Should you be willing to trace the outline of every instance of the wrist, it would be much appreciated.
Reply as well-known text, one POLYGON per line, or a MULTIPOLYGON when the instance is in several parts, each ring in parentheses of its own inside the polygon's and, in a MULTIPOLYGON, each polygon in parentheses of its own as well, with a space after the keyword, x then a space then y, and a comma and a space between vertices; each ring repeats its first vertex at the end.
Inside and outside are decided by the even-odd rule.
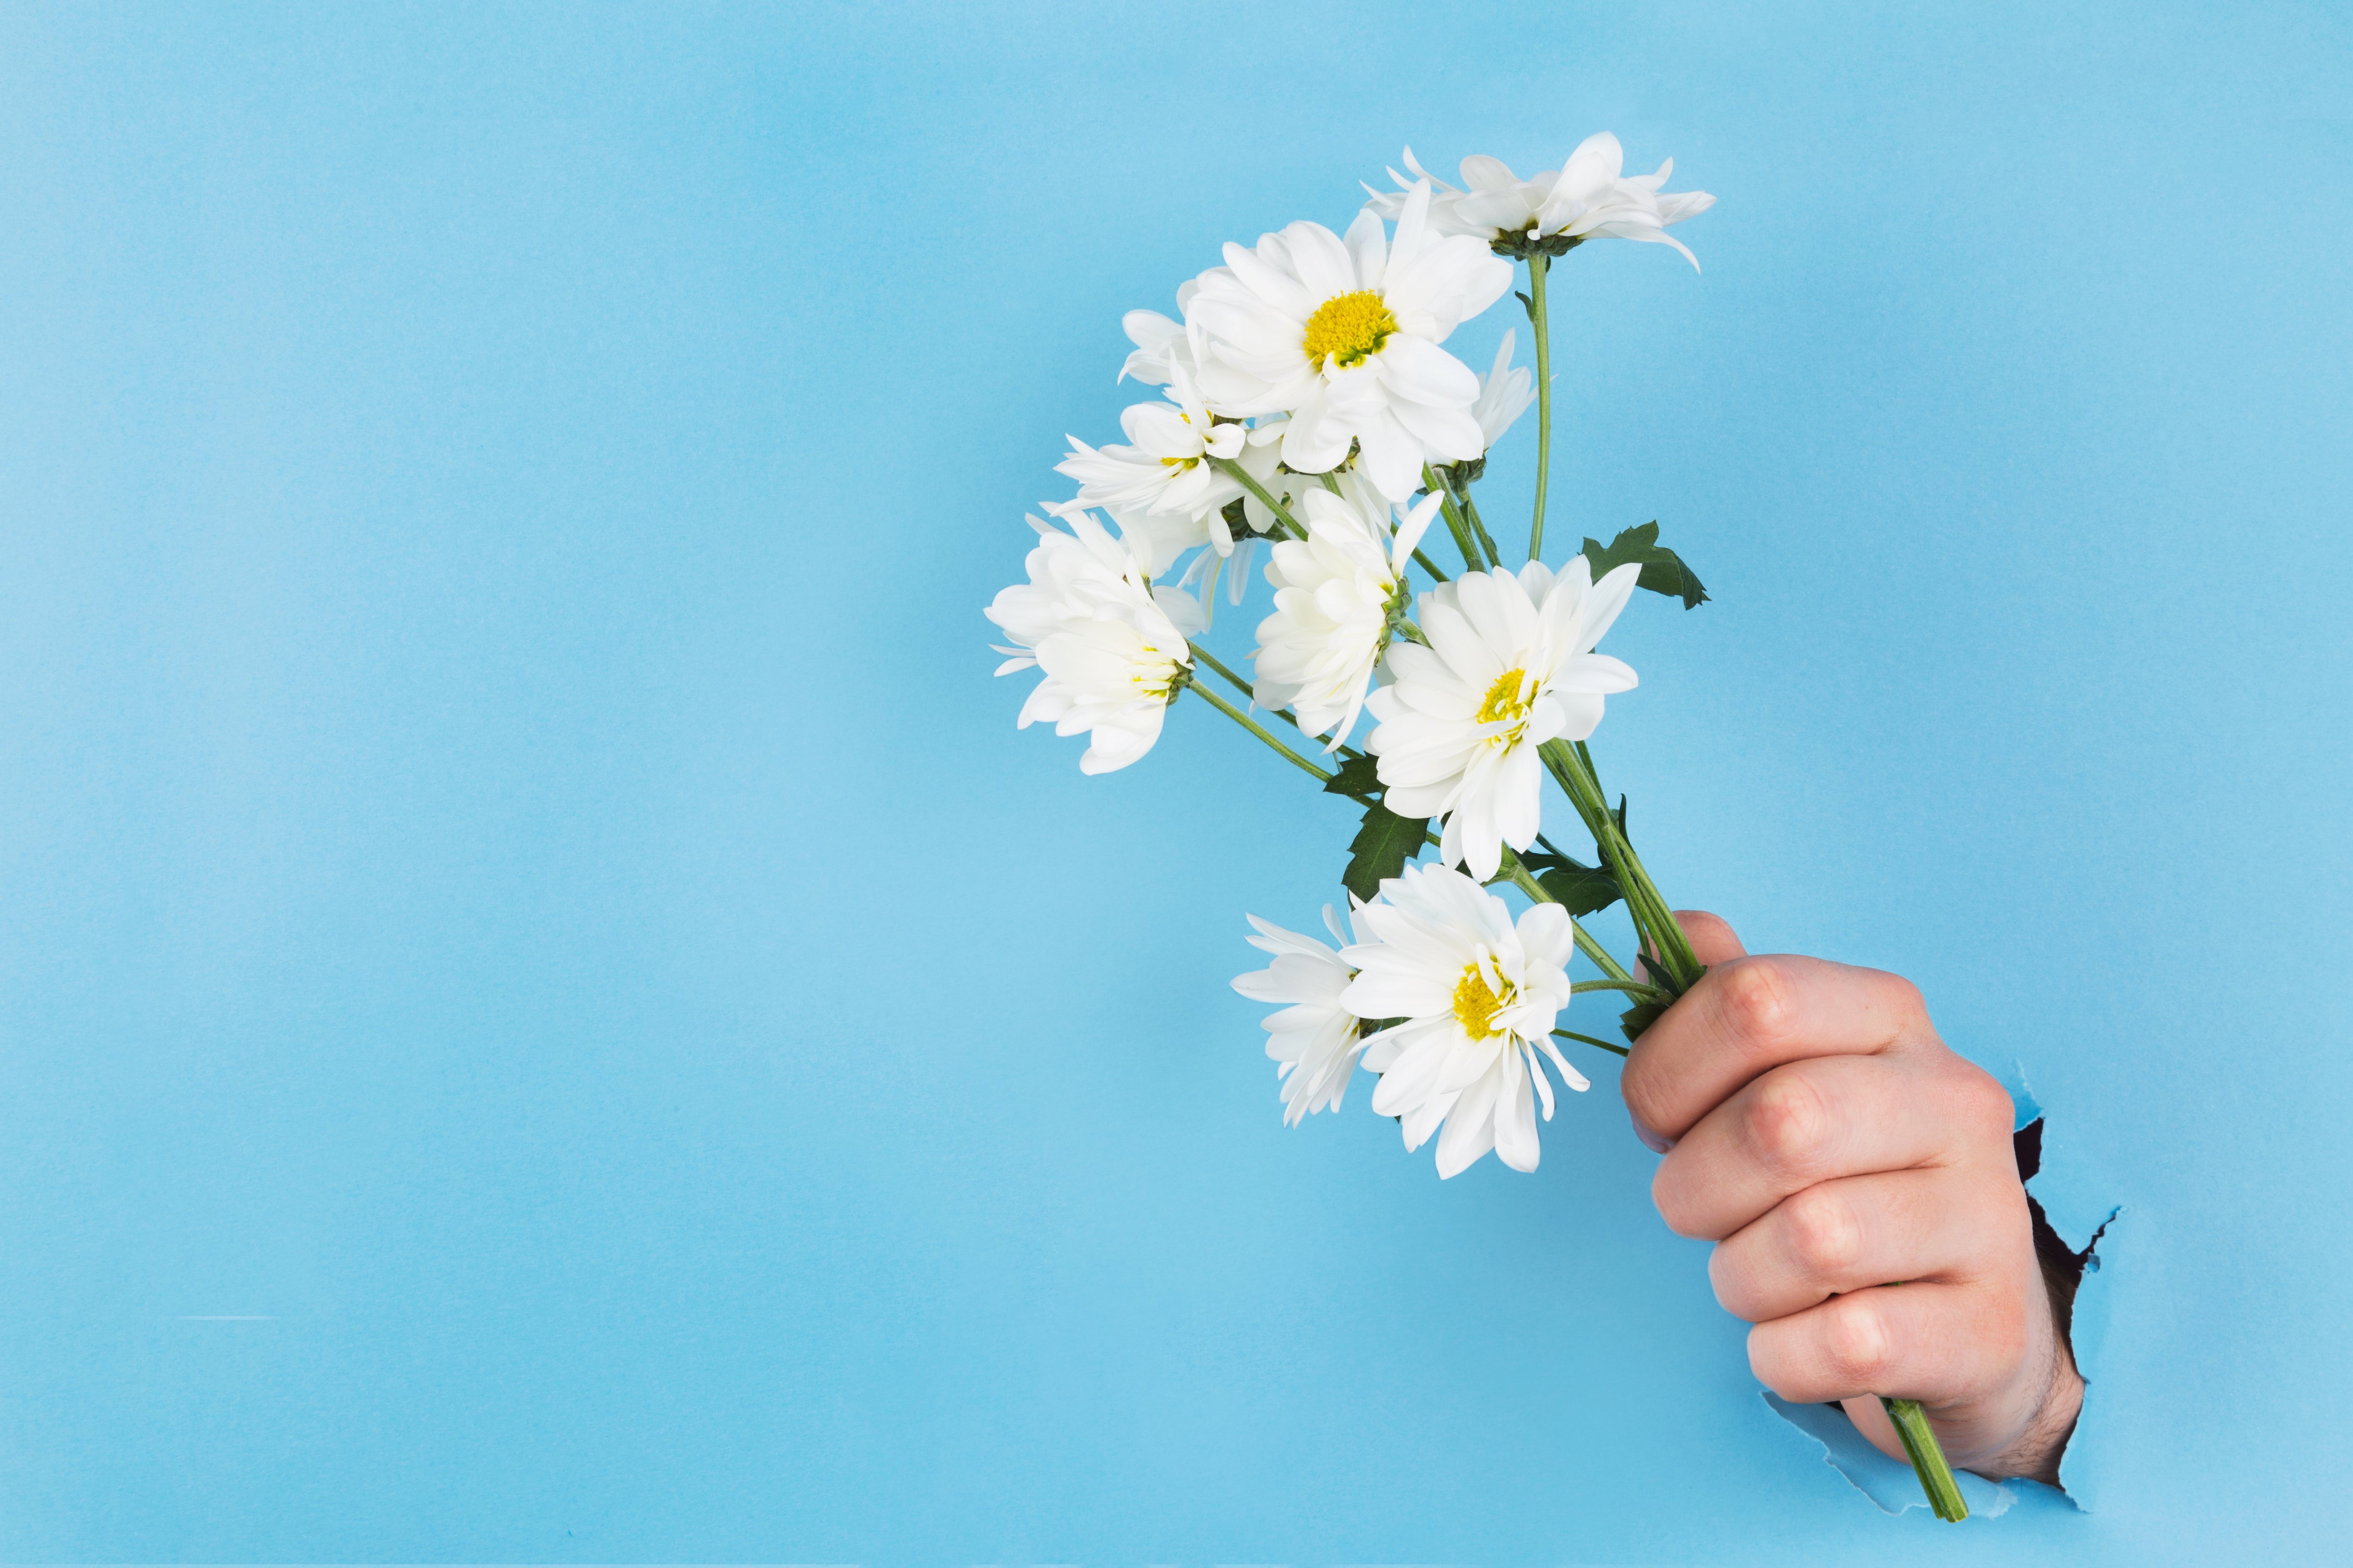
POLYGON ((2010 1447, 1981 1468, 1987 1473, 1999 1478, 2026 1478, 2057 1488, 2062 1457, 2080 1415, 2084 1385, 2063 1335, 2055 1337, 2052 1371, 2038 1409, 2018 1438, 2010 1447))

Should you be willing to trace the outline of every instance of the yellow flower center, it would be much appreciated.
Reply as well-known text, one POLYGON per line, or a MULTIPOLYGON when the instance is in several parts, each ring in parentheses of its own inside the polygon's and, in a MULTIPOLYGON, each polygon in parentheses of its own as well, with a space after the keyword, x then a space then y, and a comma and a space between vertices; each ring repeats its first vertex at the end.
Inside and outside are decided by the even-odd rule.
POLYGON ((1150 662, 1140 658, 1130 679, 1141 696, 1172 702, 1190 672, 1176 658, 1150 641, 1141 643, 1141 650, 1150 662))
MULTIPOLYGON (((1198 457, 1183 458, 1165 457, 1159 459, 1164 467, 1176 468, 1188 470, 1201 459, 1198 457)), ((1192 422, 1189 414, 1179 410, 1179 418, 1189 426, 1192 422)), ((1214 415, 1211 418, 1212 425, 1218 422, 1214 415)))
MULTIPOLYGON (((1491 686, 1475 715, 1475 721, 1482 724, 1509 722, 1516 725, 1524 721, 1528 714, 1530 703, 1521 698, 1521 688, 1526 675, 1524 668, 1516 668, 1504 672, 1491 686)), ((1497 740, 1509 739, 1506 735, 1492 738, 1497 740)))
POLYGON ((1488 1038, 1503 1032, 1493 1023, 1496 1014, 1508 1005, 1514 988, 1504 981, 1504 994, 1497 995, 1479 964, 1466 965, 1453 993, 1452 1012, 1464 1031, 1472 1040, 1488 1038))
POLYGON ((1306 322, 1303 347, 1308 359, 1318 370, 1325 368, 1327 360, 1342 367, 1354 366, 1380 350, 1387 337, 1399 329, 1378 292, 1367 289, 1349 292, 1331 298, 1317 307, 1306 322))

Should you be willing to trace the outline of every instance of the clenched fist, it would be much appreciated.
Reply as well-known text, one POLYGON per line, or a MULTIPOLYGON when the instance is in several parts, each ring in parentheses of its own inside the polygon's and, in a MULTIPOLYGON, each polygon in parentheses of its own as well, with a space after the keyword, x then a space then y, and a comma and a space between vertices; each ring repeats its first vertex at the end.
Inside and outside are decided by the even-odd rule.
POLYGON ((1841 1402, 1860 1430, 1892 1458, 1905 1454, 1876 1395, 1921 1400, 1951 1463, 1992 1477, 2024 1476, 2053 1483, 2084 1387, 2055 1321, 2012 1148, 2012 1101, 1995 1080, 1941 1043, 1915 986, 1894 974, 1789 955, 1747 956, 1729 927, 1711 914, 1682 913, 1679 918, 1708 974, 1641 1037, 1623 1068, 1621 1090, 1644 1142, 1666 1152, 1651 1188, 1662 1216, 1676 1234, 1716 1241, 1709 1272, 1719 1303, 1750 1323, 1749 1361, 1758 1380, 1790 1402, 1841 1402))

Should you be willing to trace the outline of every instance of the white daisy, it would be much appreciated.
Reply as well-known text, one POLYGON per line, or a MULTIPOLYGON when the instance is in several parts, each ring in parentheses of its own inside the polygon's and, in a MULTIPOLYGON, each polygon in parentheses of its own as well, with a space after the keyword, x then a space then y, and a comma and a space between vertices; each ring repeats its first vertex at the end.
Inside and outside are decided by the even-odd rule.
MULTIPOLYGON (((1338 1109, 1364 1044, 1361 1021, 1338 1003, 1356 972, 1320 940, 1287 931, 1252 915, 1246 917, 1257 933, 1246 940, 1274 957, 1268 967, 1234 979, 1233 989, 1252 1000, 1285 1005, 1264 1020, 1267 1056, 1279 1063, 1285 1125, 1294 1125, 1316 1110, 1338 1109)), ((1324 918, 1336 942, 1348 944, 1351 933, 1343 931, 1334 909, 1326 905, 1324 918)), ((1354 936, 1358 943, 1373 940, 1358 917, 1354 936)))
POLYGON ((1487 308, 1510 286, 1511 267, 1466 237, 1440 237, 1428 223, 1429 191, 1408 195, 1392 241, 1371 209, 1360 213, 1344 238, 1312 222, 1296 222, 1250 248, 1229 243, 1225 266, 1204 273, 1185 306, 1201 392, 1218 412, 1237 417, 1289 414, 1281 451, 1282 463, 1303 474, 1338 468, 1356 443, 1361 470, 1392 500, 1404 500, 1418 489, 1424 462, 1469 461, 1484 450, 1471 409, 1478 390, 1476 375, 1439 346, 1461 321, 1487 308))
MULTIPOLYGON (((1202 516, 1185 538, 1188 544, 1210 543, 1222 552, 1230 539, 1230 556, 1221 560, 1206 552, 1190 565, 1181 584, 1189 590, 1211 581, 1223 569, 1229 603, 1239 605, 1245 595, 1259 546, 1279 523, 1275 512, 1253 492, 1245 489, 1239 510, 1230 503, 1214 519, 1202 516)), ((1237 463, 1293 519, 1301 517, 1306 492, 1322 488, 1320 477, 1298 474, 1282 466, 1279 449, 1285 422, 1281 417, 1260 421, 1250 427, 1237 463)), ((1149 518, 1136 521, 1135 528, 1160 540, 1174 536, 1167 519, 1149 518)), ((1128 519, 1121 519, 1124 531, 1130 527, 1128 519)))
POLYGON ((1540 1153, 1530 1086, 1547 1121, 1555 1110, 1552 1088, 1536 1057, 1541 1050, 1571 1090, 1584 1090, 1588 1081, 1561 1057, 1549 1034, 1572 994, 1567 971, 1575 944, 1567 910, 1555 903, 1535 903, 1514 922, 1505 903, 1458 871, 1437 866, 1408 866, 1398 879, 1382 882, 1380 899, 1356 911, 1356 923, 1374 939, 1343 949, 1336 960, 1358 969, 1338 1003, 1356 1017, 1403 1019, 1369 1037, 1363 1064, 1381 1074, 1372 1102, 1376 1113, 1400 1117, 1406 1148, 1415 1149, 1443 1123, 1435 1158, 1441 1179, 1461 1172, 1492 1149, 1506 1165, 1524 1172, 1535 1170, 1540 1153))
POLYGON ((1491 373, 1480 378, 1480 389, 1472 411, 1480 426, 1488 451, 1535 400, 1534 376, 1528 368, 1512 366, 1511 360, 1514 345, 1514 332, 1507 330, 1501 342, 1491 373))
POLYGON ((1531 561, 1515 575, 1500 571, 1466 574, 1420 597, 1418 621, 1429 646, 1393 642, 1386 658, 1395 683, 1375 689, 1366 704, 1379 724, 1367 740, 1390 809, 1405 816, 1445 816, 1441 858, 1447 865, 1465 864, 1482 883, 1496 876, 1503 843, 1525 850, 1540 827, 1540 744, 1552 739, 1584 740, 1602 718, 1605 694, 1633 689, 1636 672, 1618 659, 1591 651, 1628 603, 1641 571, 1634 563, 1617 567, 1595 584, 1581 554, 1557 574, 1531 561))
POLYGON ((1254 694, 1260 704, 1277 709, 1290 707, 1307 732, 1332 736, 1326 751, 1337 749, 1357 719, 1378 659, 1405 602, 1406 564, 1442 503, 1437 492, 1425 497, 1390 526, 1391 506, 1353 474, 1337 495, 1319 486, 1303 497, 1309 539, 1277 541, 1265 575, 1275 589, 1275 611, 1257 627, 1254 694))
MULTIPOLYGON (((1149 510, 1106 506, 1103 509, 1116 525, 1120 540, 1129 548, 1146 574, 1156 580, 1164 576, 1185 552, 1211 542, 1211 514, 1156 513, 1149 510)), ((1082 498, 1044 507, 1049 514, 1066 521, 1089 512, 1091 509, 1082 498)))
MULTIPOLYGON (((1139 310, 1127 312, 1123 319, 1123 330, 1135 347, 1124 363, 1119 380, 1132 376, 1148 384, 1167 385, 1179 369, 1189 374, 1196 366, 1184 324, 1152 310, 1139 310)), ((1198 281, 1189 280, 1178 289, 1176 297, 1180 312, 1198 286, 1198 281)))
POLYGON ((1015 645, 997 649, 1010 656, 995 672, 1000 676, 1035 666, 1045 675, 1020 710, 1018 727, 1050 719, 1060 735, 1089 731, 1092 742, 1081 760, 1082 772, 1092 774, 1122 769, 1145 753, 1159 737, 1166 708, 1190 676, 1191 657, 1186 633, 1200 626, 1199 608, 1187 596, 1169 588, 1149 589, 1141 563, 1091 514, 1069 516, 1070 534, 1030 518, 1041 538, 1026 561, 1029 583, 1003 589, 984 613, 1011 637, 1015 645))
POLYGON ((1613 134, 1601 132, 1582 142, 1561 168, 1522 180, 1499 160, 1482 155, 1469 156, 1460 166, 1466 190, 1457 190, 1426 174, 1407 147, 1404 159, 1409 174, 1388 171, 1400 190, 1373 193, 1372 207, 1391 217, 1403 212, 1424 182, 1433 186, 1429 222, 1440 233, 1476 237, 1500 247, 1522 251, 1545 239, 1625 238, 1670 244, 1698 266, 1689 249, 1665 233, 1665 227, 1710 208, 1716 198, 1705 192, 1660 193, 1672 170, 1672 158, 1649 175, 1624 177, 1622 148, 1613 134))
MULTIPOLYGON (((1055 470, 1081 481, 1072 508, 1104 508, 1124 521, 1134 514, 1185 520, 1187 530, 1159 529, 1172 538, 1200 531, 1190 542, 1213 542, 1223 554, 1232 550, 1231 533, 1216 513, 1245 493, 1240 482, 1215 466, 1212 459, 1232 459, 1241 456, 1250 433, 1240 422, 1216 422, 1194 390, 1188 374, 1180 367, 1175 372, 1172 395, 1166 402, 1130 405, 1120 417, 1131 444, 1091 447, 1071 436, 1071 452, 1055 470)), ((1164 571, 1175 553, 1155 561, 1156 550, 1145 552, 1148 571, 1164 571)))
MULTIPOLYGON (((1257 419, 1239 464, 1293 519, 1303 521, 1303 496, 1323 487, 1321 475, 1298 472, 1283 465, 1281 447, 1288 431, 1288 419, 1279 416, 1257 419)), ((1252 531, 1262 535, 1275 530, 1277 516, 1256 494, 1246 490, 1244 503, 1245 518, 1252 531)), ((1344 463, 1340 468, 1329 471, 1344 477, 1353 467, 1344 463)))

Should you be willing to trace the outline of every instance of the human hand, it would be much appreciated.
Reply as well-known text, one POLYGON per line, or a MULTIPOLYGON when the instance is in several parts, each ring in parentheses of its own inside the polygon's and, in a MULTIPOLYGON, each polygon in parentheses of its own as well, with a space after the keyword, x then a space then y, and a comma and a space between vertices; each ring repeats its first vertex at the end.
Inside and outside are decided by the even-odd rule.
POLYGON ((1680 911, 1678 918, 1708 973, 1641 1037, 1625 1063, 1620 1089, 1644 1142, 1667 1152, 1652 1183, 1653 1200, 1672 1231, 1717 1241, 1708 1269, 1719 1303, 1750 1323, 1748 1355, 1757 1378, 1791 1403, 1841 1402, 1861 1432, 1892 1458, 1905 1456, 1876 1395, 1920 1400, 1952 1465, 1996 1477, 2024 1476, 2056 1484, 2058 1462, 2080 1407, 2084 1385, 2056 1324, 2012 1148, 2012 1102, 1998 1082, 1940 1042, 1916 988, 1896 975, 1790 955, 1746 955, 1729 926, 1711 914, 1680 911))

